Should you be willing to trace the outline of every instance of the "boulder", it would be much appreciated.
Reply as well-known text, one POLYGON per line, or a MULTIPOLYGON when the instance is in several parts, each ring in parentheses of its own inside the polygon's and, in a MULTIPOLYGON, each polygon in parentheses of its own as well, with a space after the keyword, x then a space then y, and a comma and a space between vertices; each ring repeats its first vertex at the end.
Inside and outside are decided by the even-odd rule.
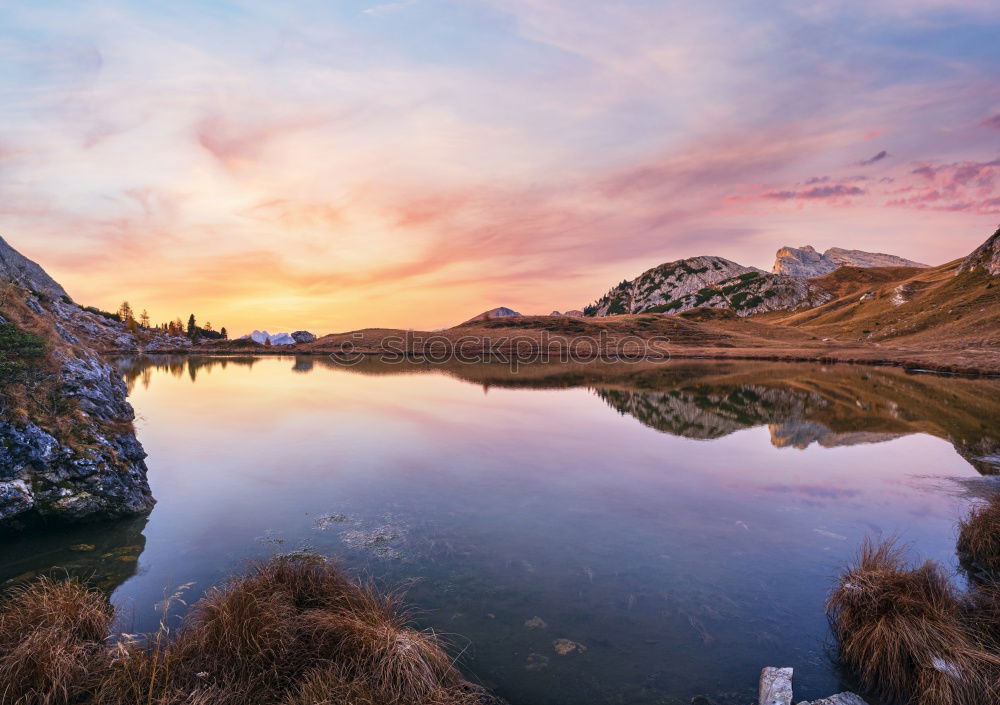
POLYGON ((310 332, 306 331, 296 331, 291 334, 292 338, 294 339, 296 343, 308 343, 312 342, 316 340, 316 336, 310 332))

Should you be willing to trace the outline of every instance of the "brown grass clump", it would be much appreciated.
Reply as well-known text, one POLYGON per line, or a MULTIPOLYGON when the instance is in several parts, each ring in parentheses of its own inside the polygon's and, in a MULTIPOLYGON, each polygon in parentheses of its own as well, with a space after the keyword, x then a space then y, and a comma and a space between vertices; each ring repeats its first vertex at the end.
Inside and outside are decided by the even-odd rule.
POLYGON ((1000 495, 990 501, 974 507, 967 518, 961 522, 957 544, 958 555, 962 564, 972 579, 978 582, 1000 582, 1000 495))
POLYGON ((60 581, 45 578, 15 590, 9 597, 0 616, 0 702, 13 705, 50 705, 71 702, 86 690, 93 676, 101 670, 106 655, 105 638, 113 618, 113 610, 104 596, 75 580, 60 581))
POLYGON ((1000 656, 971 624, 983 616, 969 603, 968 598, 955 591, 940 567, 930 562, 914 567, 907 565, 902 552, 891 540, 877 545, 866 539, 855 563, 841 578, 827 604, 834 633, 839 642, 841 659, 858 675, 866 690, 888 701, 926 705, 977 705, 996 701, 1000 695, 1000 656))
MULTIPOLYGON (((99 705, 476 705, 493 702, 484 692, 463 679, 435 635, 408 627, 392 601, 348 580, 332 563, 318 556, 292 555, 252 565, 246 573, 213 590, 193 606, 182 626, 175 633, 165 627, 142 643, 128 640, 103 648, 80 668, 70 669, 61 680, 57 696, 49 700, 12 700, 18 705, 39 702, 49 705, 80 703, 99 705)), ((46 643, 32 639, 40 624, 18 620, 5 629, 12 642, 27 638, 27 660, 45 656, 46 643)), ((59 588, 50 580, 33 589, 36 600, 59 588)), ((39 690, 52 686, 41 674, 39 690)), ((104 638, 107 622, 103 623, 97 643, 104 638)), ((8 662, 6 651, 0 655, 0 665, 8 662)))

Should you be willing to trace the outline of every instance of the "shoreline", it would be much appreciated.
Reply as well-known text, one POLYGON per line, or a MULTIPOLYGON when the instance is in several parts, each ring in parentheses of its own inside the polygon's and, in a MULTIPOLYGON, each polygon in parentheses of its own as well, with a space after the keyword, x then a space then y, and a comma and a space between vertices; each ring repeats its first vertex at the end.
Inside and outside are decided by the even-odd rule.
MULTIPOLYGON (((731 353, 721 350, 706 349, 695 352, 676 352, 668 350, 666 355, 632 355, 604 353, 595 354, 582 361, 643 360, 655 361, 676 359, 681 360, 747 361, 794 363, 841 364, 900 368, 910 373, 947 375, 971 378, 1000 378, 1000 364, 972 365, 937 362, 904 354, 899 357, 881 356, 866 357, 858 355, 851 349, 845 350, 842 355, 771 352, 763 353, 731 353)), ((266 356, 319 356, 334 357, 339 353, 326 349, 304 349, 291 346, 275 349, 262 346, 258 349, 220 347, 209 348, 182 348, 147 350, 139 348, 99 350, 101 354, 107 356, 138 355, 166 355, 227 357, 237 355, 266 356)), ((493 349, 464 350, 463 354, 481 355, 484 359, 467 364, 486 362, 489 356, 502 356, 523 361, 520 355, 540 355, 542 347, 535 347, 527 350, 493 349)), ((355 349, 350 354, 373 358, 389 355, 397 356, 401 355, 408 359, 422 359, 441 355, 441 351, 414 351, 367 350, 355 349)), ((531 359, 530 362, 559 362, 559 350, 547 351, 551 359, 531 359)), ((943 354, 936 351, 928 351, 919 355, 943 354)))

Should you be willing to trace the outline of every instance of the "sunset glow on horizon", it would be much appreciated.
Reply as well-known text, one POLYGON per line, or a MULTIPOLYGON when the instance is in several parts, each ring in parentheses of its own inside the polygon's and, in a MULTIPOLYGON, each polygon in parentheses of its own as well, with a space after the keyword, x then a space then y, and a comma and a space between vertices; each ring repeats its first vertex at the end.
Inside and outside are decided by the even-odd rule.
POLYGON ((124 298, 158 323, 193 312, 236 336, 258 328, 326 333, 368 326, 437 329, 502 304, 527 314, 581 308, 616 284, 664 261, 714 254, 768 270, 781 245, 862 248, 937 265, 964 256, 991 235, 1000 219, 1000 5, 992 0, 793 1, 605 2, 586 0, 187 2, 160 5, 132 2, 58 2, 8 5, 0 16, 0 236, 47 270, 79 303, 114 310, 124 298))

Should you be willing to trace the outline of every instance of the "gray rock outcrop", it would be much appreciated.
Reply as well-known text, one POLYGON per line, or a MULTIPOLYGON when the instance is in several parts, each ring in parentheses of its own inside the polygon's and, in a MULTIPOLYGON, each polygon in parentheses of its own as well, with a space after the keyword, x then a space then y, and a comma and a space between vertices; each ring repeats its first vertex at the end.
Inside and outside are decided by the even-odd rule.
POLYGON ((992 276, 1000 275, 1000 227, 996 232, 985 242, 968 256, 959 267, 957 274, 978 269, 982 269, 992 276))
POLYGON ((785 246, 777 251, 772 273, 797 278, 814 278, 831 272, 843 266, 850 266, 867 268, 878 267, 914 267, 927 268, 927 265, 892 255, 832 247, 821 254, 809 245, 797 248, 785 246))
MULTIPOLYGON (((3 316, 16 332, 33 329, 44 343, 41 358, 25 364, 23 377, 9 376, 3 380, 5 397, 22 399, 16 406, 4 407, 4 416, 0 422, 0 526, 18 527, 33 519, 76 521, 119 517, 147 512, 154 504, 146 476, 145 453, 133 429, 134 412, 127 400, 127 384, 90 344, 92 338, 106 332, 104 324, 69 301, 59 286, 50 280, 41 268, 3 244, 6 263, 16 262, 14 276, 7 270, 0 271, 0 282, 5 285, 3 316)), ((17 350, 0 350, 0 358, 9 353, 17 363, 17 350)))
POLYGON ((296 343, 308 343, 312 342, 316 340, 316 336, 308 331, 296 331, 291 333, 291 337, 295 340, 296 343))

